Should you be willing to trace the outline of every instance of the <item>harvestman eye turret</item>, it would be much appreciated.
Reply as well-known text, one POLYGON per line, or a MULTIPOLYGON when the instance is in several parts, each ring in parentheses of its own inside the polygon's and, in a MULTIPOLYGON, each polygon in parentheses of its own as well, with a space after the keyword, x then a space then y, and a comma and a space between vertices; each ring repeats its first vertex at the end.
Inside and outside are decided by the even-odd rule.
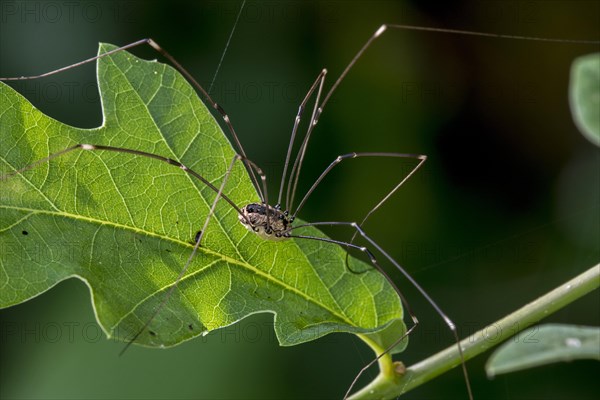
MULTIPOLYGON (((323 69, 318 75, 300 105, 293 126, 284 166, 277 202, 274 206, 270 205, 267 193, 266 176, 262 170, 247 157, 232 123, 223 108, 216 103, 205 89, 168 53, 152 39, 143 39, 66 67, 35 76, 12 78, 0 78, 4 81, 33 79, 52 75, 88 63, 117 52, 147 43, 173 64, 203 96, 209 105, 220 114, 237 150, 218 188, 200 174, 176 160, 157 154, 132 149, 95 144, 78 144, 64 149, 0 177, 0 181, 8 179, 68 153, 80 150, 87 151, 109 151, 150 158, 175 166, 197 179, 216 193, 206 220, 196 236, 194 248, 177 278, 175 284, 170 287, 160 304, 138 333, 132 338, 123 351, 145 331, 173 293, 202 243, 202 239, 219 200, 225 201, 237 212, 240 223, 249 230, 268 240, 307 239, 335 244, 364 253, 374 267, 382 274, 399 296, 411 318, 413 325, 389 347, 363 368, 355 378, 345 395, 347 397, 364 371, 379 360, 417 327, 418 320, 396 284, 387 275, 375 257, 376 252, 405 276, 439 314, 453 334, 461 360, 462 370, 465 379, 468 397, 473 399, 463 353, 455 324, 418 283, 380 246, 361 228, 367 219, 405 183, 426 161, 426 156, 417 154, 378 152, 359 152, 340 155, 322 172, 294 209, 294 202, 300 174, 310 137, 328 101, 352 68, 373 42, 389 29, 405 29, 477 36, 544 41, 558 41, 553 39, 533 38, 462 31, 388 24, 378 28, 351 60, 321 100, 327 70, 323 69), (414 159, 416 163, 409 173, 386 194, 366 215, 360 222, 317 222, 294 225, 295 218, 315 189, 335 166, 346 160, 366 157, 405 158, 414 159), (238 161, 243 162, 261 201, 239 206, 226 195, 225 187, 234 165, 238 161), (351 240, 346 242, 328 238, 295 234, 294 230, 308 226, 337 226, 350 228, 353 233, 351 240), (315 102, 307 129, 292 164, 292 155, 297 132, 308 102, 315 95, 315 102), (353 240, 359 235, 367 242, 369 247, 356 245, 353 240), (284 187, 286 192, 285 201, 282 204, 284 187)), ((596 43, 587 41, 559 41, 570 43, 596 43)))

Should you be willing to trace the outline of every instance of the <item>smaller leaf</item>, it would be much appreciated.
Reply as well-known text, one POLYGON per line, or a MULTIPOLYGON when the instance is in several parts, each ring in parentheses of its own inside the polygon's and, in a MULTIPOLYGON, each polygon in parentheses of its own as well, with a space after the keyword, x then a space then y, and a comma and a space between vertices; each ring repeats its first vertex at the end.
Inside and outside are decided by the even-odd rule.
POLYGON ((572 63, 569 93, 571 110, 575 122, 582 134, 590 141, 597 146, 600 146, 600 53, 593 53, 578 58, 572 63))
POLYGON ((591 359, 600 360, 600 328, 559 324, 544 324, 531 328, 514 337, 512 341, 506 343, 493 353, 486 364, 486 371, 489 378, 499 374, 517 371, 561 361, 570 361, 578 359, 591 359))

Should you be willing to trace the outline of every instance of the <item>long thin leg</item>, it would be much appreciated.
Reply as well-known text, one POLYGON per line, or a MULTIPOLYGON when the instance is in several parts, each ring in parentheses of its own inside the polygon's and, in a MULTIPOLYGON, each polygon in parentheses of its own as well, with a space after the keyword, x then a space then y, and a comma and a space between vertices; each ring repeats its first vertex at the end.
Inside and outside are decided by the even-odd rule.
MULTIPOLYGON (((537 41, 556 43, 579 44, 600 44, 600 41, 588 40, 568 40, 552 38, 528 37, 524 36, 499 34, 462 30, 394 24, 383 24, 377 29, 353 57, 323 98, 322 102, 316 108, 309 126, 309 133, 307 133, 306 142, 310 136, 310 132, 317 124, 325 106, 331 97, 363 54, 372 44, 377 39, 385 32, 390 29, 452 34, 467 36, 486 37, 490 38, 537 41)), ((303 158, 303 153, 299 153, 299 161, 297 158, 298 168, 294 164, 294 169, 297 169, 295 180, 292 190, 291 198, 293 199, 295 192, 303 158)), ((364 219, 363 223, 380 205, 379 203, 364 219)), ((289 198, 290 186, 292 186, 291 178, 288 187, 288 200, 289 198)), ((289 201, 285 204, 291 209, 293 204, 289 201)), ((305 145, 300 150, 305 150, 305 145)), ((385 202, 386 198, 381 201, 385 202)))
MULTIPOLYGON (((215 192, 234 208, 238 214, 246 218, 241 210, 231 199, 205 178, 201 175, 178 161, 156 154, 132 149, 109 146, 90 144, 77 144, 57 152, 24 167, 0 176, 0 181, 3 181, 50 161, 56 158, 77 150, 92 151, 107 151, 131 154, 141 156, 158 160, 177 167, 199 180, 215 192)), ((235 154, 235 158, 245 162, 260 176, 263 191, 267 194, 267 185, 266 176, 260 167, 250 160, 239 154, 235 154)), ((268 207, 265 215, 268 217, 268 207)), ((250 224, 248 220, 245 221, 250 224)))
POLYGON ((315 81, 308 91, 304 98, 299 107, 298 112, 295 118, 294 125, 292 131, 284 164, 278 197, 277 206, 281 206, 281 201, 286 178, 294 142, 298 127, 302 118, 306 104, 314 92, 317 86, 322 87, 322 85, 327 73, 327 69, 323 69, 317 77, 315 81))
MULTIPOLYGON (((398 270, 402 273, 407 280, 411 283, 442 318, 454 336, 458 349, 461 360, 462 369, 467 388, 469 399, 473 399, 472 391, 470 386, 470 382, 463 352, 455 323, 446 314, 429 295, 403 267, 397 262, 380 246, 364 232, 360 225, 355 222, 319 222, 303 224, 292 227, 291 230, 309 226, 349 226, 357 232, 374 248, 381 254, 398 270)), ((358 246, 351 243, 337 241, 332 239, 298 235, 291 235, 293 237, 316 240, 333 243, 356 249, 363 252, 368 255, 374 267, 383 274, 386 279, 392 286, 403 302, 407 304, 406 300, 397 286, 379 265, 376 261, 371 251, 364 247, 358 246)), ((345 398, 347 397, 361 375, 382 356, 388 352, 399 343, 407 335, 403 335, 375 359, 364 367, 355 378, 347 392, 345 398)), ((411 310, 410 313, 414 323, 416 319, 411 310)), ((410 307, 406 307, 409 311, 410 307)))
POLYGON ((228 168, 218 189, 208 214, 200 231, 196 238, 196 241, 192 252, 188 257, 184 266, 177 277, 174 283, 169 289, 160 303, 154 310, 151 315, 140 329, 127 343, 118 355, 122 355, 148 327, 154 319, 166 304, 171 297, 178 285, 178 284, 184 276, 197 252, 209 222, 216 208, 219 198, 226 198, 223 191, 236 161, 242 159, 237 153, 230 163, 228 168))
MULTIPOLYGON (((295 162, 287 189, 286 206, 291 210, 293 207, 293 199, 295 195, 306 148, 311 135, 312 131, 317 124, 322 113, 324 107, 333 93, 357 61, 376 38, 384 31, 380 28, 362 47, 343 71, 334 84, 329 90, 321 103, 319 103, 321 88, 318 93, 313 114, 309 124, 308 130, 295 162), (294 175, 294 171, 296 171, 295 178, 294 175)), ((292 214, 296 215, 298 210, 292 214)))
MULTIPOLYGON (((77 150, 92 151, 107 151, 132 154, 155 159, 177 167, 196 178, 202 182, 215 192, 220 190, 201 175, 188 167, 175 160, 152 153, 124 148, 109 146, 90 144, 78 144, 69 147, 48 156, 24 167, 0 176, 0 182, 32 169, 42 164, 69 153, 77 150)), ((223 199, 227 202, 241 215, 243 214, 240 208, 226 195, 222 194, 223 199)))
POLYGON ((290 176, 287 187, 286 198, 286 208, 290 211, 293 207, 293 203, 300 174, 300 172, 307 146, 313 130, 318 122, 320 112, 318 107, 324 83, 324 78, 320 82, 315 101, 315 103, 307 131, 297 154, 290 176), (291 197, 290 194, 290 188, 291 190, 291 197))
POLYGON ((531 37, 480 32, 452 29, 426 27, 409 25, 393 24, 383 24, 377 29, 351 60, 324 97, 320 107, 321 112, 333 94, 352 68, 374 41, 389 29, 420 31, 468 36, 484 37, 502 39, 522 40, 572 44, 600 44, 600 41, 588 40, 575 40, 551 38, 531 37))
MULTIPOLYGON (((293 238, 306 239, 330 243, 358 250, 366 254, 372 264, 385 278, 394 289, 398 295, 406 310, 411 318, 413 325, 406 330, 402 336, 395 340, 392 344, 363 367, 355 377, 353 381, 344 396, 344 400, 349 396, 354 386, 365 371, 367 370, 395 347, 403 340, 411 334, 414 329, 418 326, 419 322, 409 303, 397 286, 385 272, 378 263, 373 253, 368 248, 350 243, 327 238, 302 235, 290 235, 289 237, 293 238)), ((300 225, 296 227, 309 226, 313 224, 307 224, 305 225, 300 225)))
POLYGON ((244 162, 247 167, 256 189, 259 193, 263 202, 265 202, 266 193, 262 193, 261 185, 259 185, 255 174, 253 168, 250 167, 247 156, 231 122, 229 117, 223 108, 215 101, 186 69, 173 57, 155 42, 151 39, 148 39, 148 44, 150 45, 173 64, 177 70, 185 76, 192 84, 196 89, 200 91, 213 108, 219 112, 227 127, 235 143, 240 155, 243 156, 244 162))
POLYGON ((344 160, 365 157, 377 157, 400 158, 413 158, 419 160, 418 164, 397 184, 369 211, 360 224, 361 226, 374 211, 375 211, 409 179, 422 165, 426 161, 427 157, 424 155, 415 154, 397 153, 371 152, 362 152, 358 153, 354 152, 338 156, 321 174, 306 193, 296 209, 292 214, 292 219, 295 218, 313 192, 325 177, 333 168, 344 160))
MULTIPOLYGON (((255 163, 250 160, 245 160, 244 156, 235 154, 225 173, 223 180, 218 188, 201 175, 179 162, 175 160, 152 153, 124 148, 100 145, 86 144, 77 144, 50 155, 33 163, 4 175, 0 176, 0 181, 6 180, 49 161, 77 150, 90 151, 108 151, 136 155, 154 159, 161 161, 179 168, 202 182, 215 192, 216 196, 212 204, 199 235, 197 236, 194 248, 176 279, 175 282, 168 291, 163 299, 143 326, 132 338, 119 354, 123 354, 129 347, 150 324, 167 302, 172 295, 179 282, 185 274, 198 249, 211 217, 214 213, 218 200, 222 198, 234 208, 238 214, 246 218, 239 207, 226 195, 223 192, 236 160, 246 161, 256 172, 260 177, 264 192, 267 193, 266 176, 262 170, 255 163)), ((267 230, 269 230, 268 206, 267 208, 267 230)), ((250 221, 245 220, 250 226, 250 221)))
POLYGON ((13 81, 37 79, 49 76, 86 64, 115 53, 145 44, 149 45, 167 59, 204 97, 207 102, 220 114, 228 129, 232 137, 240 155, 243 156, 244 163, 251 177, 253 183, 263 202, 265 198, 263 191, 256 177, 254 169, 250 165, 248 159, 229 117, 225 111, 208 93, 184 67, 172 56, 151 38, 145 38, 109 51, 65 67, 59 68, 42 74, 30 76, 12 77, 0 78, 0 81, 13 81))
MULTIPOLYGON (((395 153, 367 152, 361 153, 351 153, 338 156, 320 175, 307 192, 290 218, 293 220, 313 192, 323 179, 333 168, 344 160, 362 157, 388 157, 411 158, 419 160, 418 164, 397 184, 370 210, 366 214, 359 224, 362 227, 368 218, 392 196, 422 165, 426 160, 428 156, 415 154, 395 153)), ((352 244, 356 238, 357 232, 355 231, 350 239, 349 243, 352 244)), ((349 252, 346 255, 346 266, 352 271, 349 266, 349 252)))

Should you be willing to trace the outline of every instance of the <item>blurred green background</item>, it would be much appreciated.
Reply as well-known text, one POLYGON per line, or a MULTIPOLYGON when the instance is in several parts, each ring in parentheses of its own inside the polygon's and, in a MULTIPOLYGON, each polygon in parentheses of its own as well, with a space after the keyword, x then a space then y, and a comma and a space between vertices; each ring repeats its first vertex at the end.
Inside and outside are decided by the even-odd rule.
MULTIPOLYGON (((494 321, 600 260, 600 153, 578 133, 570 117, 567 95, 570 62, 577 56, 598 50, 597 46, 524 42, 393 30, 376 41, 343 83, 323 114, 308 153, 302 179, 304 191, 336 155, 352 151, 390 151, 428 154, 424 168, 365 225, 365 229, 413 275, 459 326, 461 337, 494 321)), ((132 348, 122 357, 117 356, 123 345, 105 340, 96 325, 86 285, 73 279, 27 303, 0 312, 0 398, 341 398, 356 373, 372 357, 365 345, 349 335, 337 334, 293 348, 279 348, 272 333, 272 315, 255 315, 234 326, 165 351, 132 348)), ((248 1, 211 93, 228 112, 250 157, 268 172, 275 194, 287 142, 299 101, 322 67, 328 68, 330 85, 358 49, 382 22, 401 23, 543 37, 599 39, 600 33, 600 6, 598 1, 461 1, 441 7, 437 3, 380 1, 274 2, 248 1)), ((123 45, 144 37, 153 37, 207 87, 210 83, 241 2, 151 1, 0 2, 0 76, 32 75, 61 67, 94 55, 99 41, 123 45)), ((598 363, 585 360, 487 379, 482 368, 488 354, 467 363, 476 399, 590 399, 598 396, 598 363)), ((353 161, 338 168, 316 192, 301 214, 304 220, 358 220, 411 165, 407 162, 385 162, 353 161)), ((13 85, 46 114, 72 125, 92 128, 102 123, 92 64, 53 77, 13 85)), ((408 365, 454 343, 443 322, 396 271, 388 271, 404 290, 421 323, 405 353, 397 357, 408 365)), ((414 399, 466 399, 463 377, 457 369, 406 395, 414 399)), ((545 321, 599 325, 597 291, 549 318, 545 321)), ((146 47, 133 52, 147 58, 161 58, 146 47)), ((348 239, 348 232, 326 231, 335 238, 348 239)))

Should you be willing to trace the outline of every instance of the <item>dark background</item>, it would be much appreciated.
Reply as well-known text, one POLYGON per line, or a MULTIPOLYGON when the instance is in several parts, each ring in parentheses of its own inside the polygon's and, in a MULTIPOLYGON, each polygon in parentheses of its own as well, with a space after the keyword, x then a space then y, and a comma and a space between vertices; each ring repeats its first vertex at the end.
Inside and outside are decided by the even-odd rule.
MULTIPOLYGON (((456 322, 463 336, 492 322, 598 262, 600 237, 600 153, 576 130, 569 113, 567 90, 570 64, 576 56, 599 50, 594 46, 529 42, 390 30, 370 48, 327 106, 309 149, 302 182, 304 190, 336 155, 352 151, 391 151, 427 154, 428 163, 364 228, 402 264, 456 322)), ((82 282, 72 279, 27 303, 0 313, 0 398, 341 398, 357 371, 372 357, 365 345, 349 335, 339 334, 293 348, 280 348, 272 336, 271 314, 255 315, 234 326, 166 351, 133 348, 123 357, 117 356, 123 344, 106 341, 96 326, 88 290, 82 282)), ((422 2, 248 2, 211 93, 230 115, 249 156, 270 174, 273 197, 298 103, 322 67, 328 67, 330 85, 356 51, 383 22, 401 23, 543 37, 599 39, 600 9, 598 1, 463 1, 441 8, 422 2)), ((209 86, 236 15, 240 2, 186 2, 98 1, 84 2, 2 1, 0 11, 0 76, 31 75, 67 65, 94 55, 99 41, 123 45, 149 35, 169 51, 202 83, 209 86)), ((557 364, 487 380, 483 368, 488 353, 468 363, 476 399, 592 399, 598 394, 598 363, 590 361, 557 364)), ((409 162, 378 161, 350 162, 340 167, 316 192, 301 214, 304 220, 358 220, 410 166, 409 162)), ((94 64, 48 78, 14 85, 45 113, 68 124, 89 128, 101 125, 101 112, 95 89, 94 64)), ((390 270, 422 322, 405 353, 397 357, 409 365, 454 343, 440 318, 396 272, 390 270)), ((405 398, 466 399, 463 378, 457 369, 408 394, 405 398)), ((597 291, 545 320, 554 322, 599 325, 597 291)), ((149 49, 141 48, 133 52, 146 58, 161 58, 149 49)), ((330 230, 329 235, 344 240, 350 235, 330 230)))

